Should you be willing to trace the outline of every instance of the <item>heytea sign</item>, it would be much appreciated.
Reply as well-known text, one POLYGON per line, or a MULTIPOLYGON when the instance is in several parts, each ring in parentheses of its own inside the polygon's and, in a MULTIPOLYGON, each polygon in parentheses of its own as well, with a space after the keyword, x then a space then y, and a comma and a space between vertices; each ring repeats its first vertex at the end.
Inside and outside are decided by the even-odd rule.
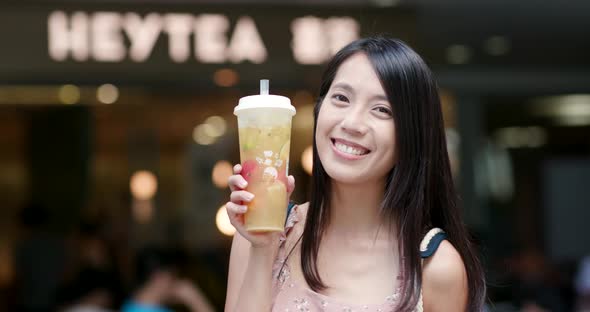
MULTIPOLYGON (((238 63, 246 61, 258 64, 265 62, 269 52, 257 28, 255 20, 249 16, 240 16, 230 34, 230 19, 222 14, 208 14, 194 15, 182 13, 150 13, 143 16, 133 12, 124 13, 104 11, 91 13, 81 12, 68 13, 61 11, 52 11, 48 18, 48 52, 51 59, 59 62, 70 60, 81 62, 92 60, 98 62, 120 62, 127 59, 137 62, 144 62, 148 60, 159 37, 163 34, 168 36, 168 54, 171 60, 179 64, 195 60, 202 63, 238 63)), ((291 38, 291 49, 295 61, 302 64, 321 64, 343 46, 359 37, 359 23, 351 17, 337 17, 321 18, 313 16, 304 16, 293 19, 290 24, 291 38)))

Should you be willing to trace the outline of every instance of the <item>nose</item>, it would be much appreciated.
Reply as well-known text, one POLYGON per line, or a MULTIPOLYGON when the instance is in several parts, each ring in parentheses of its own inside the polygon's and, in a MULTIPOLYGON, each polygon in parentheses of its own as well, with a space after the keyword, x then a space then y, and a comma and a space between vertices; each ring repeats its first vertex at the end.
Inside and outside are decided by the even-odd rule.
POLYGON ((344 117, 341 123, 341 127, 343 131, 351 135, 360 136, 366 134, 368 130, 368 126, 365 119, 364 113, 360 110, 356 109, 357 110, 350 110, 344 117))

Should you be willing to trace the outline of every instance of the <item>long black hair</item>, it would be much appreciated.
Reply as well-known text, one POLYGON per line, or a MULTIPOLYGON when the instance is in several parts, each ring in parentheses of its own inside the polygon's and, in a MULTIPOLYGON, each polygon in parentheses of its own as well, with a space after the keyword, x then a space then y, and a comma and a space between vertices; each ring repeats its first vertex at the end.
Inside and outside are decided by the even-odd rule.
POLYGON ((314 111, 313 171, 311 200, 301 240, 301 263, 305 280, 311 289, 318 291, 326 288, 317 270, 317 257, 323 234, 328 225, 331 211, 331 183, 318 155, 315 135, 319 111, 324 98, 328 92, 340 65, 351 56, 358 53, 364 53, 370 61, 392 106, 396 140, 396 162, 394 168, 389 172, 380 213, 382 217, 394 221, 391 229, 399 239, 399 253, 404 261, 399 261, 404 280, 402 284, 402 300, 397 307, 401 311, 412 311, 419 300, 422 282, 422 269, 419 248, 420 242, 428 228, 437 227, 444 229, 450 241, 460 254, 465 265, 468 282, 468 311, 482 311, 485 298, 485 283, 483 270, 461 218, 448 158, 441 107, 436 83, 430 70, 420 56, 400 40, 377 37, 354 41, 339 51, 328 64, 323 77, 314 111))

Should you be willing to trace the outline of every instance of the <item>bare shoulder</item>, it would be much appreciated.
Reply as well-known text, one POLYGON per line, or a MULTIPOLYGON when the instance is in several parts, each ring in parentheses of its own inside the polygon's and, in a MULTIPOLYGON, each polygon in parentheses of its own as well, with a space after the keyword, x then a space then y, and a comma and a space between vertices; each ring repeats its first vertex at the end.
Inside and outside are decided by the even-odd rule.
POLYGON ((466 273, 463 261, 459 253, 451 243, 445 240, 443 240, 434 255, 427 259, 424 264, 423 273, 424 284, 429 283, 438 288, 446 288, 451 284, 457 283, 460 284, 465 280, 466 282, 466 273))
POLYGON ((467 275, 463 261, 459 253, 451 243, 445 240, 441 242, 439 247, 435 254, 426 260, 423 267, 423 293, 425 310, 430 311, 464 311, 466 306, 468 289, 467 279, 467 275))

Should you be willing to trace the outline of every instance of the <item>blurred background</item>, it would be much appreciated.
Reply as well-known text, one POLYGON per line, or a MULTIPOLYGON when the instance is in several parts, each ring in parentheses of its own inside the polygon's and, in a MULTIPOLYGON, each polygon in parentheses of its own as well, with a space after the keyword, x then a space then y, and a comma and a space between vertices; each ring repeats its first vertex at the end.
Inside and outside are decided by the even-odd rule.
POLYGON ((343 45, 359 37, 379 34, 403 39, 423 56, 439 80, 453 172, 460 190, 465 221, 477 241, 488 275, 490 311, 590 311, 590 169, 590 2, 581 0, 558 1, 456 0, 133 0, 2 0, 0 6, 0 308, 5 311, 118 311, 133 297, 152 295, 176 311, 223 311, 232 229, 222 209, 230 194, 225 181, 239 159, 236 120, 232 110, 240 97, 258 92, 258 79, 269 78, 272 93, 290 97, 298 110, 293 125, 290 172, 298 179, 294 200, 302 203, 308 198, 311 162, 312 110, 324 62, 343 45))

